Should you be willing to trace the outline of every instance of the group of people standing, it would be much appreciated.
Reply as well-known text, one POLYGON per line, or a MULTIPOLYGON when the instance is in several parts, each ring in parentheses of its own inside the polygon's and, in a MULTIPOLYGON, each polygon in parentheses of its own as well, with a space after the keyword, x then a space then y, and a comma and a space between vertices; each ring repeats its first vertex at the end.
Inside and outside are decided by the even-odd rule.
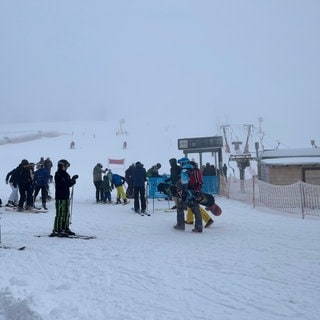
MULTIPOLYGON (((203 184, 202 173, 196 162, 188 160, 187 156, 178 160, 174 158, 169 159, 170 169, 170 177, 164 181, 175 187, 175 192, 172 197, 175 202, 175 207, 177 214, 177 222, 174 227, 176 230, 185 230, 185 224, 194 224, 193 232, 203 232, 203 224, 202 220, 205 221, 205 228, 210 226, 214 221, 210 216, 199 204, 197 198, 201 193, 201 189, 203 184), (185 210, 187 210, 187 216, 185 219, 185 210)), ((134 211, 137 213, 144 213, 147 207, 146 190, 148 186, 148 178, 153 177, 160 177, 159 170, 162 164, 158 163, 146 171, 142 162, 138 161, 129 166, 125 172, 125 177, 112 173, 110 169, 104 169, 100 162, 93 168, 93 180, 96 190, 96 201, 105 203, 106 196, 111 198, 110 192, 115 186, 117 189, 117 199, 116 203, 121 203, 121 197, 125 203, 129 197, 134 199, 134 211), (128 185, 125 193, 123 186, 125 182, 128 185), (103 185, 106 180, 108 181, 105 188, 103 185)))
POLYGON ((96 202, 107 203, 112 203, 111 195, 111 191, 115 188, 117 191, 117 197, 116 204, 124 203, 125 204, 128 202, 126 194, 123 186, 125 182, 125 178, 118 174, 112 173, 112 171, 107 168, 103 169, 103 165, 101 163, 97 163, 93 169, 93 181, 95 188, 95 194, 96 202))
POLYGON ((37 164, 36 164, 25 159, 24 158, 17 167, 8 172, 5 179, 6 183, 10 185, 11 191, 6 206, 11 207, 17 207, 17 211, 22 211, 25 209, 30 209, 35 207, 35 201, 40 191, 41 193, 42 207, 47 211, 46 202, 49 195, 49 182, 52 181, 51 171, 52 165, 50 158, 44 159, 43 156, 37 164))
POLYGON ((114 173, 108 168, 103 169, 102 163, 97 163, 93 169, 93 181, 95 188, 95 192, 96 202, 111 203, 111 191, 115 188, 117 192, 116 197, 116 205, 121 203, 125 204, 128 203, 128 198, 134 198, 134 210, 138 213, 144 213, 146 210, 146 193, 145 184, 147 181, 147 174, 146 170, 141 162, 139 160, 134 164, 130 165, 128 169, 125 172, 125 176, 114 173), (124 189, 125 182, 128 186, 126 192, 124 189))
POLYGON ((41 208, 35 208, 35 201, 38 194, 41 190, 41 198, 43 210, 47 210, 46 203, 49 196, 49 184, 54 178, 55 188, 55 205, 56 213, 52 232, 49 236, 65 237, 76 234, 69 229, 70 221, 70 206, 72 199, 70 189, 76 182, 78 175, 71 176, 66 172, 70 165, 67 160, 63 159, 57 162, 57 170, 53 178, 51 171, 53 164, 50 158, 45 159, 41 157, 40 161, 36 164, 25 159, 22 160, 20 164, 6 175, 6 183, 9 184, 12 190, 8 200, 7 207, 11 207, 18 211, 32 210, 41 208))

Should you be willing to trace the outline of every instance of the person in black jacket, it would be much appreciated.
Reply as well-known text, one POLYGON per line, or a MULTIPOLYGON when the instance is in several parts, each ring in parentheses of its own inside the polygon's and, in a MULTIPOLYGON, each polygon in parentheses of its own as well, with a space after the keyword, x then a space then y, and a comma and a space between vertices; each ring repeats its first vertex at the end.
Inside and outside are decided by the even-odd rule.
MULTIPOLYGON (((177 163, 177 159, 175 158, 171 158, 170 160, 169 158, 170 170, 170 178, 165 180, 165 182, 170 182, 172 185, 176 185, 180 178, 181 168, 177 163)), ((176 197, 172 197, 175 203, 175 205, 170 209, 176 209, 176 197)))
POLYGON ((7 173, 6 178, 5 177, 6 184, 9 184, 12 190, 7 202, 6 206, 11 207, 17 207, 18 205, 19 196, 18 191, 17 178, 16 176, 17 168, 14 168, 14 169, 7 173))
POLYGON ((132 172, 133 189, 134 195, 134 209, 136 213, 140 213, 140 201, 141 203, 141 213, 145 213, 146 209, 145 187, 145 183, 147 179, 146 169, 144 168, 140 161, 136 162, 135 166, 132 172))
POLYGON ((125 172, 125 179, 127 184, 127 188, 126 193, 127 198, 133 198, 133 186, 132 177, 132 173, 134 169, 134 164, 131 164, 127 170, 125 172))
POLYGON ((17 210, 20 211, 24 211, 22 210, 26 209, 28 210, 33 208, 33 170, 34 164, 25 159, 23 159, 19 165, 16 170, 16 178, 20 196, 17 210), (26 202, 26 206, 24 207, 25 202, 26 202))
POLYGON ((76 184, 76 180, 78 179, 78 175, 75 175, 71 178, 69 174, 67 173, 67 169, 70 165, 68 161, 63 159, 58 162, 58 168, 55 174, 54 181, 55 179, 55 200, 56 214, 54 222, 54 227, 51 236, 66 237, 70 235, 75 235, 75 233, 71 231, 69 227, 70 223, 70 187, 76 184))

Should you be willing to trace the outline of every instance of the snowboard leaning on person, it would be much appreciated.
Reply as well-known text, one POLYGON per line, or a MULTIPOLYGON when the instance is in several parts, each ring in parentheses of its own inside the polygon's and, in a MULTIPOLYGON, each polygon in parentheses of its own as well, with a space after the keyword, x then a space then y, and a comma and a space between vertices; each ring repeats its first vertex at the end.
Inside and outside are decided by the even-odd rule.
POLYGON ((70 223, 70 187, 76 184, 76 180, 78 179, 78 175, 75 175, 71 178, 67 172, 67 168, 71 165, 68 161, 63 159, 58 162, 58 167, 54 177, 55 185, 55 202, 56 214, 54 222, 54 227, 52 232, 50 236, 67 237, 70 235, 75 235, 75 233, 71 231, 69 227, 70 223))

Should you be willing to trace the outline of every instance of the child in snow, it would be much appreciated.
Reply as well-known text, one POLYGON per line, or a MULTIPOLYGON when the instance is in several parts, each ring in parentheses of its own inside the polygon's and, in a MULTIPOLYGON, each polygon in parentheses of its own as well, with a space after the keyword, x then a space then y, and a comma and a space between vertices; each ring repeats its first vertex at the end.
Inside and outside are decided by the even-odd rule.
POLYGON ((126 194, 124 190, 123 185, 125 183, 125 179, 124 177, 117 174, 112 174, 112 178, 111 183, 112 188, 114 188, 115 187, 117 191, 117 199, 116 204, 122 203, 121 202, 121 197, 123 200, 125 205, 128 201, 127 200, 126 194))
POLYGON ((104 175, 101 187, 103 192, 103 196, 102 201, 104 203, 111 203, 111 194, 112 188, 109 181, 108 176, 109 175, 104 175))

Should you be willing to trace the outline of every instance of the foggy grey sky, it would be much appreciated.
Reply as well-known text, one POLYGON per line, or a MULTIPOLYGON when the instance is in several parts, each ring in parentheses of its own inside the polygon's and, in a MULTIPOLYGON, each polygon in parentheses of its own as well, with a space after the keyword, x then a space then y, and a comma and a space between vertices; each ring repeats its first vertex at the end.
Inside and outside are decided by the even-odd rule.
POLYGON ((96 0, 89 1, 77 0, 0 0, 0 62, 0 122, 87 119, 116 119, 125 118, 127 122, 162 121, 187 128, 185 136, 206 136, 219 133, 217 129, 220 125, 236 123, 258 125, 258 118, 263 117, 263 130, 282 143, 281 147, 310 146, 309 139, 315 139, 320 146, 319 124, 320 88, 320 0, 229 0, 224 1, 208 0, 136 0, 118 1, 96 0))

